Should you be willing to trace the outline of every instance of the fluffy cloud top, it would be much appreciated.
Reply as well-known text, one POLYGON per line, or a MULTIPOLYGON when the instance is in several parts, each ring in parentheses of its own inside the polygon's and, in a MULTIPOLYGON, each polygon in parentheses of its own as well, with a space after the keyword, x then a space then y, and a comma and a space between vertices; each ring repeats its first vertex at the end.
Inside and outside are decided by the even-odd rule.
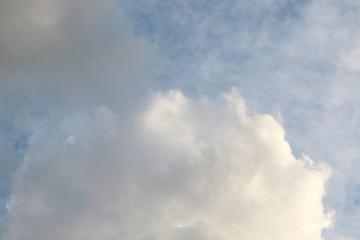
POLYGON ((224 95, 216 101, 201 100, 195 101, 185 97, 180 91, 173 90, 168 92, 155 94, 142 112, 138 113, 130 124, 106 107, 102 107, 83 117, 83 131, 72 134, 61 144, 47 144, 44 148, 39 147, 46 140, 46 136, 38 137, 31 142, 37 149, 29 152, 24 163, 15 175, 11 198, 7 206, 8 216, 2 223, 1 240, 42 240, 49 239, 90 240, 94 239, 185 240, 253 240, 257 239, 282 240, 321 240, 321 231, 331 225, 331 214, 325 214, 322 199, 325 193, 324 187, 331 170, 326 164, 312 162, 308 156, 298 159, 293 156, 289 144, 284 138, 284 130, 271 116, 262 114, 248 115, 243 99, 234 88, 230 93, 224 95))

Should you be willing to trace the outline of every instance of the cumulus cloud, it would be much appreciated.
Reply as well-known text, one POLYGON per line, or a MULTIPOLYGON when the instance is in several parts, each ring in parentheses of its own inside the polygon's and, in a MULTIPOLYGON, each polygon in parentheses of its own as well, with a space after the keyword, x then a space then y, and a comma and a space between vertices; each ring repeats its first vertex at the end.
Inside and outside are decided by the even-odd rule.
MULTIPOLYGON (((107 107, 101 107, 88 114, 83 115, 82 131, 72 132, 59 143, 43 146, 47 136, 42 134, 31 142, 36 147, 25 156, 25 161, 15 174, 11 197, 7 205, 8 215, 2 223, 1 239, 9 240, 82 239, 129 239, 154 240, 158 239, 181 240, 290 239, 313 240, 322 239, 321 231, 331 225, 331 216, 322 204, 325 184, 330 174, 330 169, 326 164, 313 162, 309 157, 295 158, 288 143, 284 138, 284 129, 268 114, 248 114, 244 101, 235 88, 229 93, 225 94, 216 101, 204 99, 196 101, 189 99, 177 90, 154 94, 144 108, 130 121, 125 121, 107 107)), ((60 128, 54 128, 55 135, 65 131, 60 128)))

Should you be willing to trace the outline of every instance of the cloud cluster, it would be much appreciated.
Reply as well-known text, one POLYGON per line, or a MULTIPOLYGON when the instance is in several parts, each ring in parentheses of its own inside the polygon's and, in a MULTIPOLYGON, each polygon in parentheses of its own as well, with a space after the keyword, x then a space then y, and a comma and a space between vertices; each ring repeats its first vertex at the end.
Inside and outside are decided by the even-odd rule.
MULTIPOLYGON (((48 143, 43 147, 46 136, 39 136, 31 142, 36 148, 27 154, 24 163, 15 175, 11 198, 7 205, 8 216, 2 223, 1 240, 24 240, 66 239, 73 240, 91 239, 188 240, 282 239, 321 240, 321 231, 331 225, 331 214, 326 214, 322 202, 325 185, 331 170, 326 164, 312 162, 308 156, 298 159, 293 156, 289 144, 284 138, 284 130, 271 116, 263 114, 248 115, 244 101, 234 88, 230 93, 224 95, 216 101, 202 100, 194 101, 184 96, 180 91, 174 90, 153 95, 144 109, 129 121, 125 121, 107 107, 100 107, 90 114, 82 115, 81 127, 72 129, 84 129, 69 134, 62 144, 48 143)), ((52 130, 56 133, 64 130, 59 127, 52 130)))
MULTIPOLYGON (((331 225, 332 219, 322 202, 331 168, 319 162, 314 163, 306 156, 296 159, 298 151, 315 149, 320 153, 313 159, 330 161, 337 156, 342 168, 357 172, 349 160, 346 165, 342 159, 356 155, 353 145, 342 141, 353 130, 357 123, 354 108, 358 101, 350 96, 357 96, 357 85, 352 82, 359 70, 357 3, 352 1, 206 1, 202 4, 195 1, 180 1, 54 0, 0 0, 0 188, 0 239, 10 240, 87 239, 191 240, 280 239, 321 239, 321 232, 331 225), (296 147, 295 157, 284 136, 284 129, 269 115, 248 113, 243 100, 235 90, 219 98, 194 100, 198 95, 187 98, 179 91, 165 91, 146 98, 148 90, 179 88, 184 92, 217 94, 232 85, 238 86, 253 106, 255 100, 266 113, 277 104, 285 117, 287 136, 296 147), (158 69, 157 58, 149 44, 133 32, 130 21, 122 9, 122 4, 126 5, 138 33, 143 33, 154 43, 168 64, 165 73, 154 82, 153 75, 158 69), (335 76, 329 78, 330 69, 336 69, 335 76), (324 150, 324 146, 345 151, 324 150), (1 209, 7 200, 7 211, 1 209), (343 116, 334 118, 335 113, 343 116)), ((352 215, 355 223, 358 215, 355 210, 358 191, 356 182, 351 184, 353 196, 346 200, 345 190, 331 188, 333 199, 348 211, 342 215, 352 215)), ((340 235, 349 238, 355 236, 357 227, 340 225, 340 235)))

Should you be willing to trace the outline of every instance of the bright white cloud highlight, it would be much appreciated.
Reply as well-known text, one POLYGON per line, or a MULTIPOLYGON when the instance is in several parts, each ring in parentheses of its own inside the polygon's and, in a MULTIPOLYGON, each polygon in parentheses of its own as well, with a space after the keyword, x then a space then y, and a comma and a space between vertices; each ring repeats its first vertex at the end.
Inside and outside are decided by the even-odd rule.
POLYGON ((11 198, 7 206, 9 215, 2 224, 3 232, 0 239, 11 240, 64 240, 132 239, 147 240, 253 240, 258 239, 281 240, 321 240, 321 231, 331 225, 331 214, 326 214, 322 201, 325 191, 324 186, 330 174, 330 168, 325 164, 312 162, 308 156, 298 159, 293 156, 289 144, 284 138, 284 130, 271 116, 264 114, 248 115, 245 104, 235 88, 216 101, 201 100, 193 101, 176 90, 156 94, 152 97, 144 111, 138 114, 131 124, 106 107, 99 108, 87 116, 85 130, 69 135, 61 145, 57 144, 40 148, 47 136, 39 137, 31 143, 38 148, 29 152, 24 163, 15 175, 11 198))

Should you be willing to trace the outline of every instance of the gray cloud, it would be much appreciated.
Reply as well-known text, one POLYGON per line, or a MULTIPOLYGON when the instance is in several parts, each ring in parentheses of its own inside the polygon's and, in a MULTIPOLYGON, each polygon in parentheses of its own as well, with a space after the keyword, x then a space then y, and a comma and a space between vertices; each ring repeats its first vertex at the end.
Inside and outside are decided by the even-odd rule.
POLYGON ((59 99, 64 103, 78 104, 80 98, 82 103, 88 103, 101 102, 109 104, 116 101, 105 97, 116 95, 130 97, 129 91, 140 90, 146 86, 151 77, 145 81, 142 72, 147 68, 147 74, 151 73, 150 65, 151 50, 145 41, 133 34, 130 22, 124 14, 118 1, 108 0, 99 3, 95 1, 44 1, 40 0, 22 1, 15 1, 1 0, 0 34, 0 57, 2 77, 1 84, 1 91, 6 93, 13 91, 33 99, 59 99))
POLYGON ((101 2, 76 0, 72 1, 44 0, 16 1, 0 0, 0 7, 0 145, 0 215, 7 215, 3 204, 8 200, 14 173, 24 160, 26 154, 39 148, 50 147, 59 143, 72 131, 69 127, 81 123, 75 131, 80 131, 86 124, 84 114, 97 106, 105 104, 115 111, 122 111, 121 117, 135 110, 141 101, 141 97, 152 82, 152 76, 155 71, 155 56, 147 43, 140 37, 135 36, 131 27, 130 21, 124 13, 118 1, 106 0, 101 2), (34 144, 40 136, 46 136, 46 140, 38 146, 34 144), (64 131, 53 131, 57 126, 64 131))

